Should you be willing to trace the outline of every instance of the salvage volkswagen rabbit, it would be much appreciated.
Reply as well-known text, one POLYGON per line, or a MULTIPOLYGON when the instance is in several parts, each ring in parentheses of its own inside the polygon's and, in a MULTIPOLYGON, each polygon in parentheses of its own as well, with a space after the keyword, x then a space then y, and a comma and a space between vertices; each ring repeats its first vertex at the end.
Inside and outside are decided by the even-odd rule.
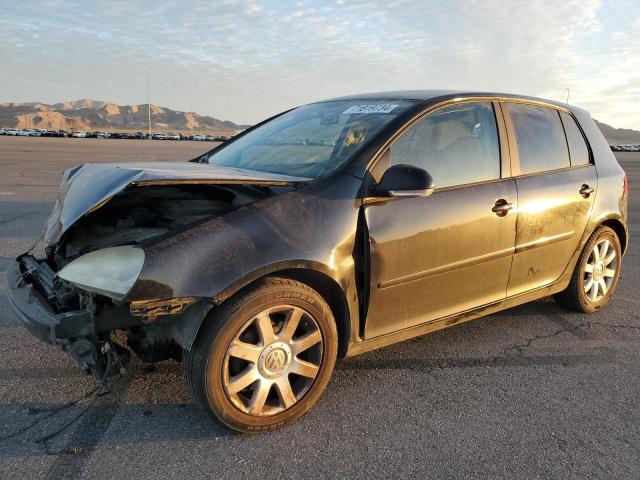
POLYGON ((221 423, 243 433, 276 428, 301 416, 314 404, 328 383, 337 358, 354 355, 553 294, 565 306, 586 313, 605 307, 615 290, 627 241, 627 179, 589 113, 571 106, 520 96, 472 92, 408 91, 353 96, 304 105, 267 120, 189 163, 86 164, 67 170, 44 236, 46 255, 22 254, 8 273, 8 292, 16 314, 33 334, 71 354, 100 380, 122 371, 130 349, 148 363, 173 358, 182 362, 186 380, 195 398, 221 423), (115 331, 126 333, 128 350, 112 340, 115 331))

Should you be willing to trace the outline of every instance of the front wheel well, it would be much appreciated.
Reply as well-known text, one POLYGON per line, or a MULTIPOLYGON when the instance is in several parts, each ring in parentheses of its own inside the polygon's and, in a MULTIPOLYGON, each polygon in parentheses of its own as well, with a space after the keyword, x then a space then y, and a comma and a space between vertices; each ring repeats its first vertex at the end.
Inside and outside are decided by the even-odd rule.
POLYGON ((614 230, 620 241, 621 246, 623 254, 626 250, 627 244, 627 235, 626 230, 624 226, 620 220, 614 219, 609 219, 601 223, 601 225, 606 226, 614 230))
POLYGON ((300 268, 291 268, 270 273, 269 276, 275 276, 286 277, 298 281, 307 285, 316 291, 322 296, 329 306, 336 322, 336 326, 338 333, 338 358, 345 358, 348 349, 350 334, 350 319, 349 308, 343 291, 339 284, 332 278, 325 274, 315 270, 300 268))
MULTIPOLYGON (((329 275, 313 269, 301 267, 294 267, 277 270, 255 277, 250 281, 244 283, 240 286, 236 285, 232 291, 228 291, 219 301, 215 301, 217 307, 213 307, 213 311, 230 298, 241 293, 266 277, 283 277, 303 283, 317 292, 327 303, 335 319, 338 336, 338 358, 344 358, 348 350, 351 332, 351 320, 349 308, 344 292, 338 283, 329 275)), ((199 334, 203 320, 211 307, 211 303, 200 302, 196 305, 204 305, 209 308, 202 312, 197 312, 197 317, 189 322, 183 322, 188 331, 182 338, 176 340, 186 352, 190 350, 194 341, 199 334)))

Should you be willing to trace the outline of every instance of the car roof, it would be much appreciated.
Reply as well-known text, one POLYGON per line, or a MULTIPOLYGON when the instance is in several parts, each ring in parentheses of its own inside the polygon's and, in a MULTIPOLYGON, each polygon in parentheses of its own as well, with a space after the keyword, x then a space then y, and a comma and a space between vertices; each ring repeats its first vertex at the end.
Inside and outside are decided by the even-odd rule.
POLYGON ((581 110, 575 106, 547 99, 523 95, 495 92, 464 90, 402 90, 398 91, 387 91, 364 93, 351 95, 324 100, 318 103, 341 100, 411 100, 418 101, 426 105, 459 98, 466 98, 485 97, 505 99, 513 99, 535 101, 557 106, 571 110, 581 110))

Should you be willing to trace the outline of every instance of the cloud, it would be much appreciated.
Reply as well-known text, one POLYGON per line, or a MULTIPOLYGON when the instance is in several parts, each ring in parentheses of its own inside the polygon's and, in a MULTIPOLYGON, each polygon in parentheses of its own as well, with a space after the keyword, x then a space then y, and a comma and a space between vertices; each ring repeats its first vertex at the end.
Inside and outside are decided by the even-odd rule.
POLYGON ((262 6, 256 3, 248 3, 244 8, 244 12, 248 15, 254 15, 259 13, 262 12, 263 8, 262 6))
POLYGON ((616 126, 640 128, 638 76, 640 69, 640 25, 633 2, 590 0, 532 0, 525 2, 503 0, 431 2, 401 0, 317 2, 312 0, 244 2, 229 0, 217 2, 193 1, 181 6, 143 2, 86 3, 69 1, 52 6, 46 2, 10 3, 5 6, 0 37, 0 60, 11 75, 3 92, 7 100, 57 100, 81 97, 99 97, 124 103, 143 102, 146 95, 146 74, 151 74, 154 103, 186 110, 191 102, 195 111, 251 123, 296 104, 355 92, 418 88, 441 88, 503 91, 562 99, 570 87, 572 100, 590 110, 595 117, 616 126), (29 77, 31 84, 20 80, 29 77))

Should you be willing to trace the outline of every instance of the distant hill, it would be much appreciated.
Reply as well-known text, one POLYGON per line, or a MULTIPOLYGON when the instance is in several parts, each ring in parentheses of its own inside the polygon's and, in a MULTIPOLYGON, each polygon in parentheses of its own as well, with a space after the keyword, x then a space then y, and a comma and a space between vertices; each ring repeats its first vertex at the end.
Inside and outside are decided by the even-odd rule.
MULTIPOLYGON (((114 103, 87 99, 57 103, 52 105, 37 102, 27 103, 0 103, 0 127, 33 128, 56 130, 62 129, 87 130, 146 130, 148 123, 148 108, 147 104, 122 106, 114 103)), ((199 133, 204 132, 212 134, 232 134, 247 127, 229 121, 225 121, 191 112, 182 112, 151 104, 152 127, 154 131, 193 131, 199 133)))
MULTIPOLYGON (((38 128, 56 130, 143 130, 147 130, 148 108, 146 104, 121 106, 111 102, 88 99, 81 99, 74 101, 62 102, 51 105, 37 102, 25 103, 0 103, 0 127, 25 128, 38 128)), ((167 131, 184 132, 192 130, 197 133, 220 134, 232 134, 247 127, 208 116, 202 116, 193 112, 182 112, 151 104, 152 127, 154 131, 167 131)), ((610 145, 625 144, 640 144, 640 131, 629 129, 620 129, 595 121, 610 145)))
POLYGON ((615 128, 605 124, 595 121, 610 145, 633 144, 640 144, 640 131, 631 129, 615 128))

